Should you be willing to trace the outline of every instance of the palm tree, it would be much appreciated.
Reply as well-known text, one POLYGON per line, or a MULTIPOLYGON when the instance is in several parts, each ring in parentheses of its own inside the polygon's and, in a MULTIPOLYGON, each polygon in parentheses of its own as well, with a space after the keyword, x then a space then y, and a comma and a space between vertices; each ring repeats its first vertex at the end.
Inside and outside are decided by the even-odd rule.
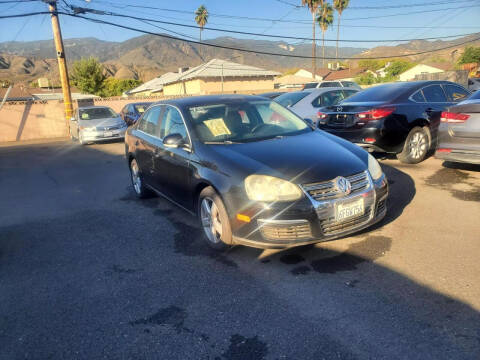
POLYGON ((342 12, 347 8, 349 4, 349 0, 334 0, 334 7, 335 9, 338 13, 337 32, 336 51, 336 58, 338 61, 338 47, 339 39, 340 23, 342 12))
POLYGON ((312 15, 312 39, 313 37, 312 44, 312 78, 315 79, 316 71, 316 52, 315 29, 315 16, 317 12, 318 7, 323 5, 323 0, 301 0, 302 6, 308 6, 308 8, 312 15))
POLYGON ((333 7, 328 3, 323 3, 319 10, 318 11, 317 21, 322 31, 322 66, 324 66, 325 56, 325 49, 324 36, 327 29, 332 25, 333 21, 333 7))
POLYGON ((208 16, 209 16, 208 12, 205 6, 203 5, 202 5, 196 10, 195 15, 196 15, 195 18, 196 23, 199 25, 200 31, 200 42, 202 41, 201 36, 203 28, 206 24, 208 20, 208 16))

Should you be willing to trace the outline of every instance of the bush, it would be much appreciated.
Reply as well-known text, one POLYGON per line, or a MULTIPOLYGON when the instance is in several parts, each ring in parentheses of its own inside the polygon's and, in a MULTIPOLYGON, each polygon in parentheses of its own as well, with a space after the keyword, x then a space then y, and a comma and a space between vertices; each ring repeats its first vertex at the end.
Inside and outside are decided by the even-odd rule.
POLYGON ((356 83, 360 85, 370 85, 375 83, 377 79, 376 79, 372 73, 368 72, 367 72, 360 75, 355 78, 356 83))
POLYGON ((107 78, 104 82, 102 90, 99 95, 103 97, 117 96, 121 96, 124 92, 132 89, 140 85, 141 81, 133 79, 123 79, 107 78))
POLYGON ((458 64, 475 63, 480 63, 480 47, 474 47, 470 46, 465 48, 464 52, 460 58, 458 62, 460 63, 458 64))
POLYGON ((82 93, 101 95, 106 77, 103 66, 97 59, 92 57, 88 58, 83 58, 73 63, 73 68, 71 78, 73 85, 77 87, 82 93))

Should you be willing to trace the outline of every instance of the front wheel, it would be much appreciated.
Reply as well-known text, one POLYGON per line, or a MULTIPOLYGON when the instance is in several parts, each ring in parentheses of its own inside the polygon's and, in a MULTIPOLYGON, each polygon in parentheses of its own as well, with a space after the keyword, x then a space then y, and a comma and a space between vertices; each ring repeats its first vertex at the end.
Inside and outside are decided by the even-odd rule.
POLYGON ((406 139, 403 149, 401 153, 397 154, 397 158, 403 163, 414 164, 418 163, 424 160, 428 152, 429 148, 429 137, 428 130, 421 127, 415 127, 411 129, 406 139))
POLYGON ((200 194, 198 204, 198 213, 201 226, 204 232, 205 238, 209 246, 217 250, 225 250, 232 242, 232 233, 228 215, 222 200, 212 187, 206 187, 200 194))

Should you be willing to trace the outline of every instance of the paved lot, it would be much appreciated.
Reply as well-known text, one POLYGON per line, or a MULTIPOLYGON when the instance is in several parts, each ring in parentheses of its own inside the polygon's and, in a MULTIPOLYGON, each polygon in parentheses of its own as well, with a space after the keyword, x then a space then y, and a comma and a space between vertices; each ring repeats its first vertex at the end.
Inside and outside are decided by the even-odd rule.
POLYGON ((114 143, 81 147, 64 142, 0 148, 0 359, 309 359, 480 359, 480 168, 468 166, 449 168, 433 158, 417 166, 404 166, 393 160, 383 160, 382 165, 392 185, 388 217, 373 230, 345 239, 313 246, 277 252, 235 247, 226 253, 216 254, 203 245, 193 218, 159 198, 138 202, 130 189, 128 172, 122 153, 124 144, 114 143))

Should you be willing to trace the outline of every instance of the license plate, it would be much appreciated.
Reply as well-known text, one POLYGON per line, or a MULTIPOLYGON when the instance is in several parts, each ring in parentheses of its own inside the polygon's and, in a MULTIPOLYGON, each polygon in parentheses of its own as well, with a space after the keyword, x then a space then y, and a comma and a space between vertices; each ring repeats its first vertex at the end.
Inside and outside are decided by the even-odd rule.
POLYGON ((336 208, 336 215, 335 217, 337 222, 340 222, 350 218, 360 216, 364 214, 364 198, 359 199, 348 203, 338 204, 336 208))
POLYGON ((111 137, 113 136, 113 132, 111 131, 107 131, 105 132, 104 133, 104 137, 111 137))

